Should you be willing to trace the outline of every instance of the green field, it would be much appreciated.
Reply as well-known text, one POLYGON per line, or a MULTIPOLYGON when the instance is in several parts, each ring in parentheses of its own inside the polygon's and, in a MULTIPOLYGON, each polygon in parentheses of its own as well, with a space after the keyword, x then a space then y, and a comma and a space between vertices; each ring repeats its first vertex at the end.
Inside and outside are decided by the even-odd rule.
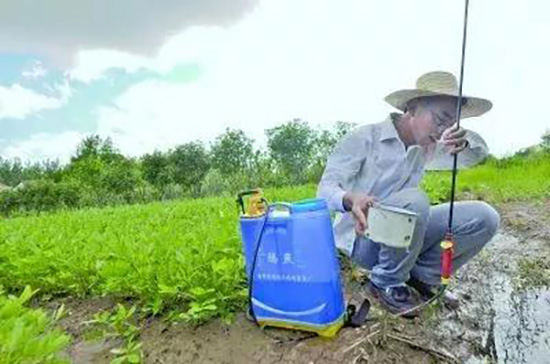
MULTIPOLYGON (((496 203, 515 200, 542 200, 550 198, 550 153, 534 153, 526 157, 515 157, 499 160, 492 160, 475 168, 458 172, 457 186, 458 192, 467 192, 477 199, 483 199, 496 203)), ((432 202, 448 201, 450 193, 451 177, 449 172, 431 173, 423 180, 424 188, 431 197, 432 202)))
MULTIPOLYGON (((41 294, 86 296, 93 295, 111 295, 116 297, 137 299, 144 311, 154 314, 176 309, 182 313, 182 318, 196 321, 206 319, 214 315, 229 313, 241 307, 246 296, 241 245, 238 234, 238 210, 232 198, 208 198, 142 205, 60 212, 40 216, 15 218, 3 221, 0 225, 0 262, 0 283, 8 289, 16 289, 27 285, 40 288, 41 294)), ((269 199, 295 200, 310 197, 314 192, 313 186, 266 191, 269 199)))
MULTIPOLYGON (((40 215, 7 219, 0 222, 0 285, 7 292, 19 295, 27 285, 38 290, 36 297, 74 296, 79 297, 108 296, 120 301, 130 298, 141 314, 162 316, 169 319, 197 323, 219 316, 229 319, 234 312, 244 309, 246 302, 246 289, 243 259, 238 231, 238 213, 234 198, 205 198, 139 205, 71 211, 61 211, 40 215)), ((458 186, 461 196, 473 196, 497 203, 509 200, 527 199, 545 201, 550 197, 550 158, 548 154, 539 154, 522 160, 494 161, 459 174, 458 186)), ((27 317, 21 327, 36 327, 17 337, 7 331, 14 323, 8 320, 0 322, 0 351, 12 348, 13 355, 22 355, 23 351, 11 342, 29 341, 29 336, 43 337, 48 324, 39 311, 28 310, 22 306, 29 297, 27 292, 17 308, 11 309, 15 301, 2 292, 0 296, 0 320, 27 317)), ((450 173, 431 173, 422 184, 434 203, 449 199, 450 173)), ((266 197, 272 201, 294 201, 315 196, 316 185, 266 190, 266 197)), ((54 332, 55 343, 46 343, 54 351, 66 344, 66 337, 54 332)))

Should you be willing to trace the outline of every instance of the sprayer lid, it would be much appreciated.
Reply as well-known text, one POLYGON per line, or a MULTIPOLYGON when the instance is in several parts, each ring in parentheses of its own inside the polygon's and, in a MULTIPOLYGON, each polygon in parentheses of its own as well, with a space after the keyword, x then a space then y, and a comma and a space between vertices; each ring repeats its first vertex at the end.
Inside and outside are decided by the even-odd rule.
POLYGON ((327 204, 325 199, 315 198, 307 199, 299 201, 292 203, 292 210, 294 213, 307 212, 323 210, 328 208, 327 204))

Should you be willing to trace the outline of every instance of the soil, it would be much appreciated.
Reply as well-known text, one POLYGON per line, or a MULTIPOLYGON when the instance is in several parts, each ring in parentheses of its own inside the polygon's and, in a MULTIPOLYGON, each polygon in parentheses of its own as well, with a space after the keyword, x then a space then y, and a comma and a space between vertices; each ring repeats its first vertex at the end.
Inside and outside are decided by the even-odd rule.
MULTIPOLYGON (((343 328, 334 339, 325 339, 294 331, 274 329, 261 330, 239 313, 231 325, 215 320, 198 327, 167 323, 160 319, 151 319, 141 323, 141 339, 145 363, 160 364, 201 363, 346 363, 550 363, 550 281, 538 280, 535 286, 522 278, 518 261, 550 262, 550 200, 539 203, 508 203, 498 207, 502 217, 501 229, 484 251, 460 271, 451 288, 461 299, 460 309, 450 310, 439 304, 427 307, 419 318, 412 320, 391 317, 374 302, 367 324, 360 328, 343 328)), ((49 303, 53 309, 63 301, 69 314, 60 323, 72 336, 73 342, 66 354, 76 363, 108 363, 114 357, 109 351, 121 343, 111 339, 87 340, 85 323, 96 313, 115 305, 109 299, 66 300, 49 303)), ((346 293, 348 301, 359 302, 367 293, 361 285, 362 277, 360 272, 345 269, 346 293)), ((540 265, 541 272, 531 271, 527 273, 550 277, 549 265, 540 265)))

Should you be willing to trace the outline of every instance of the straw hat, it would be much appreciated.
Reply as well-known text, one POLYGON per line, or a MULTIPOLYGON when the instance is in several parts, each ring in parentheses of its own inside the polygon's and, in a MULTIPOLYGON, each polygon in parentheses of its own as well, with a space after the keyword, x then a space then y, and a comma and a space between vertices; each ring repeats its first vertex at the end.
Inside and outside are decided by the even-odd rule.
MULTIPOLYGON (((458 97, 459 93, 457 79, 452 73, 440 71, 425 73, 425 74, 419 77, 416 83, 416 89, 408 89, 396 91, 386 96, 385 101, 400 110, 404 111, 408 102, 413 99, 420 97, 444 95, 458 97)), ((492 103, 488 100, 480 98, 463 95, 463 98, 467 98, 467 103, 462 106, 461 119, 479 116, 489 111, 492 107, 492 103)))

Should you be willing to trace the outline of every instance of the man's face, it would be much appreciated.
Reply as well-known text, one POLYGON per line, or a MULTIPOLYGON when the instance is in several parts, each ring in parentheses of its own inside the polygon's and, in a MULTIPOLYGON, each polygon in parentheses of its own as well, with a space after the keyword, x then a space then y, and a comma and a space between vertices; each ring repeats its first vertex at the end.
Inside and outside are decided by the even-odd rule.
POLYGON ((421 100, 413 117, 413 134, 418 145, 425 147, 434 144, 438 141, 445 130, 453 125, 456 121, 456 98, 441 96, 426 98, 421 100))

